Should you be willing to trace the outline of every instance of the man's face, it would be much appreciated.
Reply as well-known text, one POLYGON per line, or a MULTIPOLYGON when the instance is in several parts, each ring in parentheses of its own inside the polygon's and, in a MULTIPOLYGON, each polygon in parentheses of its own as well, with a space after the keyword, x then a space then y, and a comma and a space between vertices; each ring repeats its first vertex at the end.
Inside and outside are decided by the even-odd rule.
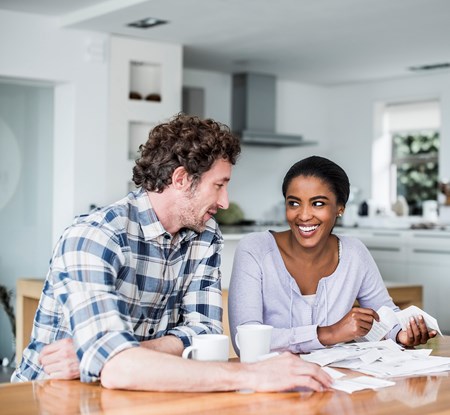
POLYGON ((227 186, 231 177, 232 164, 226 160, 219 158, 212 166, 210 170, 203 174, 198 184, 187 191, 180 210, 180 217, 182 226, 193 230, 197 232, 201 232, 205 230, 206 222, 217 213, 218 209, 227 209, 229 205, 227 186))

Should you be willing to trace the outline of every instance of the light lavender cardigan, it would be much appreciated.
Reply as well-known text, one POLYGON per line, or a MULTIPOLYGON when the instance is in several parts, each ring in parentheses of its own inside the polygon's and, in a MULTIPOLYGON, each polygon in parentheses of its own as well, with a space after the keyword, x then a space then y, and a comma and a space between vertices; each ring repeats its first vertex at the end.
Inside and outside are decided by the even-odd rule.
MULTIPOLYGON (((234 340, 237 326, 241 324, 252 323, 268 324, 274 327, 271 346, 272 350, 288 350, 295 353, 303 353, 324 347, 319 341, 317 335, 317 326, 330 326, 346 315, 357 299, 362 307, 377 310, 384 305, 398 311, 388 293, 378 269, 370 253, 363 243, 356 238, 347 236, 338 236, 342 245, 341 258, 336 270, 330 275, 321 279, 318 285, 314 304, 310 306, 303 298, 298 286, 287 270, 273 236, 269 231, 249 234, 242 238, 236 249, 229 291, 229 318, 231 334, 234 347, 238 353, 234 340)), ((399 330, 398 325, 387 335, 394 340, 399 330)))

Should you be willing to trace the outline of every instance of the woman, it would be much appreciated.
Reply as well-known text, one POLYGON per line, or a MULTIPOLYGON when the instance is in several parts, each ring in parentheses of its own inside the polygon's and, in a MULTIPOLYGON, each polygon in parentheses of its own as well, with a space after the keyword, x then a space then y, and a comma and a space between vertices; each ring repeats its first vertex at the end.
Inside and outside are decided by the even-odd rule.
MULTIPOLYGON (((265 231, 247 235, 238 244, 235 255, 229 293, 229 318, 233 342, 237 325, 252 323, 268 324, 274 326, 271 350, 288 350, 295 353, 303 353, 326 346, 354 340, 366 335, 371 329, 373 320, 380 320, 376 311, 383 305, 398 310, 389 296, 377 267, 367 248, 357 238, 332 234, 337 217, 343 216, 350 189, 348 177, 342 168, 326 158, 313 156, 295 163, 286 174, 282 188, 286 209, 286 218, 290 229, 282 232, 265 231), (360 307, 353 307, 355 300, 359 301, 360 307)), ((436 335, 435 331, 429 331, 420 315, 417 321, 413 319, 404 331, 397 326, 386 336, 406 346, 423 344, 436 335)))

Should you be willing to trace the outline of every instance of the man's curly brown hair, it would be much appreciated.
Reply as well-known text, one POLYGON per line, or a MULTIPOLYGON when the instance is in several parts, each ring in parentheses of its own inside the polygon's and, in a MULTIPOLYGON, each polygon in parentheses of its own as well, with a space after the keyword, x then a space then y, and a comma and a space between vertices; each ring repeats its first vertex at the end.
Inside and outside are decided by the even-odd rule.
POLYGON ((138 147, 141 155, 133 169, 133 180, 136 186, 151 191, 162 192, 172 181, 172 175, 175 169, 182 165, 192 180, 193 189, 201 178, 202 174, 208 171, 216 160, 223 159, 228 161, 234 166, 240 153, 240 146, 239 139, 233 134, 227 126, 212 119, 201 119, 196 116, 190 116, 180 113, 167 122, 156 126, 150 131, 148 141, 138 147))

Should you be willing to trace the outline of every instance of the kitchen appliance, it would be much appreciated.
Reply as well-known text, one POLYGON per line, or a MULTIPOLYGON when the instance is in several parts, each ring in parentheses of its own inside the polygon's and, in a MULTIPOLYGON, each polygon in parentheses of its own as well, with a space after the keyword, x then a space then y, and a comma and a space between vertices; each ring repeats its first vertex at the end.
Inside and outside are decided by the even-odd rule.
POLYGON ((300 135, 280 134, 275 131, 276 103, 276 79, 274 75, 250 73, 233 74, 232 85, 232 129, 240 138, 242 143, 247 144, 273 146, 292 146, 311 145, 316 143, 311 141, 307 141, 300 135))
POLYGON ((427 200, 422 202, 422 216, 426 221, 431 222, 437 222, 438 218, 438 202, 435 200, 427 200))
POLYGON ((351 203, 346 206, 346 207, 342 217, 342 226, 347 227, 352 227, 357 226, 358 222, 358 205, 351 203))

